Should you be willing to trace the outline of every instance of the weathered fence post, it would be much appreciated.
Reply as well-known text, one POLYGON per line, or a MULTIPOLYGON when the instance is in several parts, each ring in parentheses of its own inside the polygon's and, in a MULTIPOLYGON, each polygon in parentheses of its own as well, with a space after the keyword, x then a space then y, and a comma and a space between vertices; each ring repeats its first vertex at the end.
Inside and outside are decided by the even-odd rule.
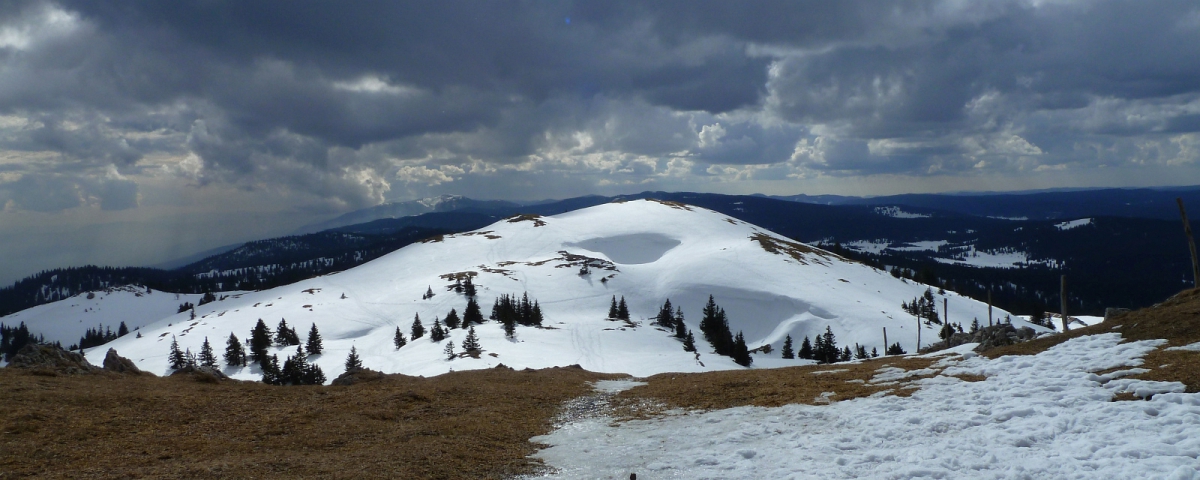
POLYGON ((1061 312, 1063 332, 1069 331, 1069 325, 1067 305, 1068 305, 1066 283, 1066 275, 1062 275, 1060 281, 1061 312))
POLYGON ((1191 255, 1193 271, 1194 287, 1200 288, 1200 262, 1197 258, 1197 253, 1193 235, 1186 214, 1181 197, 1177 197, 1177 203, 1179 207, 1191 255))
POLYGON ((884 354, 886 357, 888 349, 889 345, 887 339, 886 327, 883 327, 884 350, 884 354))

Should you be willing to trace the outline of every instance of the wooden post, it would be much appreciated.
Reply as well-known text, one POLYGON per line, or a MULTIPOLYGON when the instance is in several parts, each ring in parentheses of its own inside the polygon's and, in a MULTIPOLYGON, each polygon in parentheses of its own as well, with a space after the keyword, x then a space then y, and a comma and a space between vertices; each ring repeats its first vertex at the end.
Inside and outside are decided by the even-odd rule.
POLYGON ((989 283, 987 295, 988 303, 988 325, 989 327, 993 326, 992 297, 992 287, 989 283))
POLYGON ((883 327, 884 351, 885 349, 884 353, 885 357, 887 355, 888 345, 887 338, 886 327, 883 327))
POLYGON ((1197 253, 1194 239, 1181 197, 1177 197, 1177 203, 1179 207, 1187 238, 1191 255, 1193 270, 1194 287, 1200 288, 1200 261, 1197 257, 1197 253))
POLYGON ((921 341, 920 342, 921 336, 921 320, 919 316, 916 316, 917 336, 917 340, 916 349, 913 354, 919 354, 919 348, 921 341))
POLYGON ((1061 312, 1063 332, 1069 331, 1067 303, 1066 275, 1062 275, 1060 281, 1061 312))
POLYGON ((947 298, 943 298, 943 318, 944 324, 949 325, 948 310, 948 300, 947 298))

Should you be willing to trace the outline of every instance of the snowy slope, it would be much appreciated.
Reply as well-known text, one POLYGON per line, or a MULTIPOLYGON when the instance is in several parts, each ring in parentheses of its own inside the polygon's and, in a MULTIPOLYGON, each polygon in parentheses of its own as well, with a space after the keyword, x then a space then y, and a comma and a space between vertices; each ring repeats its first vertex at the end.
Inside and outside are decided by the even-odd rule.
POLYGON ((198 294, 179 294, 148 290, 143 287, 128 286, 81 294, 56 302, 37 306, 0 318, 0 322, 8 326, 16 326, 23 322, 30 328, 33 334, 40 334, 49 342, 60 342, 65 347, 77 343, 88 329, 107 327, 116 332, 123 321, 131 332, 175 313, 183 302, 197 303, 202 295, 198 294))
MULTIPOLYGON (((91 360, 99 360, 109 345, 153 373, 166 373, 168 348, 172 334, 195 353, 206 336, 219 353, 231 331, 243 340, 260 317, 274 330, 282 317, 303 336, 314 322, 324 336, 326 353, 313 359, 332 378, 339 374, 348 351, 354 345, 369 368, 415 375, 433 375, 455 369, 489 368, 501 363, 519 369, 579 364, 588 370, 646 375, 662 372, 741 368, 727 358, 714 356, 702 339, 699 362, 666 333, 648 324, 665 298, 682 307, 688 324, 698 337, 701 308, 711 293, 728 313, 733 332, 743 331, 751 348, 768 343, 778 348, 788 333, 798 342, 831 327, 841 345, 861 344, 882 350, 884 326, 890 342, 899 342, 910 352, 916 345, 916 319, 900 310, 900 304, 922 294, 927 286, 895 279, 886 273, 783 238, 757 227, 708 210, 650 201, 633 201, 597 206, 552 217, 502 221, 480 230, 408 247, 351 270, 269 290, 236 295, 197 308, 198 318, 190 322, 185 314, 170 315, 142 328, 143 339, 125 337, 88 353, 91 360), (450 275, 474 273, 485 317, 498 295, 528 293, 544 309, 547 329, 519 328, 516 340, 505 339, 498 323, 477 327, 485 354, 480 359, 444 359, 444 345, 422 338, 397 351, 391 341, 397 325, 407 335, 416 313, 427 327, 454 307, 461 315, 467 299, 450 291, 450 275), (604 320, 612 295, 625 296, 638 327, 604 320), (583 260, 593 264, 590 275, 578 274, 583 260), (421 296, 430 285, 438 295, 425 301, 421 296)), ((973 317, 986 324, 986 305, 948 292, 950 320, 969 325, 973 317)), ((794 364, 775 354, 755 356, 756 368, 794 364)), ((227 370, 235 378, 259 379, 257 367, 227 370)), ((922 344, 936 340, 934 328, 923 330, 922 344)), ((449 339, 459 346, 467 333, 456 329, 449 339)), ((1008 313, 996 308, 994 316, 1001 319, 1008 313)), ((293 349, 278 349, 281 359, 293 349)))
POLYGON ((536 455, 558 470, 546 478, 627 478, 634 472, 641 478, 683 479, 704 478, 1073 478, 1084 479, 1139 478, 1200 479, 1200 394, 1184 392, 1184 384, 1122 378, 1141 372, 1142 357, 1163 343, 1163 339, 1122 343, 1118 333, 1078 337, 1034 356, 1008 356, 992 359, 970 354, 943 360, 944 375, 915 381, 921 388, 910 397, 880 395, 817 406, 791 405, 775 408, 742 407, 708 412, 692 412, 655 419, 615 422, 605 416, 573 422, 533 441, 551 445, 536 455), (1111 401, 1119 392, 1131 392, 1150 401, 1111 401), (948 375, 987 375, 983 382, 967 382, 948 375))

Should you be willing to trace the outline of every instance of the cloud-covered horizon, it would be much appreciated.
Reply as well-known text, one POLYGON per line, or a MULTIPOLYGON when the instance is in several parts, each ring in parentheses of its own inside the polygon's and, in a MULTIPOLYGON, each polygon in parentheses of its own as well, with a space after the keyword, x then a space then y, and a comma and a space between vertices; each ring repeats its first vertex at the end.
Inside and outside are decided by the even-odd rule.
POLYGON ((957 0, 930 1, 396 2, 230 1, 202 2, 31 0, 0 5, 0 215, 56 215, 79 210, 117 219, 157 217, 168 211, 216 213, 233 196, 301 216, 327 215, 386 202, 450 193, 480 198, 537 199, 661 189, 721 192, 881 194, 924 191, 1007 190, 1054 187, 1200 184, 1200 6, 1193 1, 957 0))

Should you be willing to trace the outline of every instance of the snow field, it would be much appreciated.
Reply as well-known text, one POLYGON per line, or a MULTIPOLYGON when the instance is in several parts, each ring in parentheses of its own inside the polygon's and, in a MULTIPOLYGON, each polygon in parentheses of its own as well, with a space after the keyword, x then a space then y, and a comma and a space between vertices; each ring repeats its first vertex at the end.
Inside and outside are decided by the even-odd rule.
MULTIPOLYGON (((740 368, 728 358, 712 355, 701 339, 701 360, 682 350, 680 342, 649 323, 665 299, 682 308, 689 328, 699 337, 700 312, 710 293, 727 312, 732 332, 743 332, 750 348, 770 343, 776 352, 754 357, 757 366, 783 366, 777 350, 788 334, 796 344, 831 327, 841 345, 883 349, 883 328, 887 328, 889 342, 898 342, 908 351, 915 350, 917 321, 899 306, 924 293, 928 286, 893 278, 887 273, 803 246, 792 252, 793 243, 770 232, 706 209, 639 200, 593 207, 551 217, 499 222, 474 232, 446 236, 440 241, 414 244, 356 268, 268 290, 240 293, 196 308, 197 319, 174 313, 178 300, 153 310, 157 320, 146 322, 140 339, 125 337, 85 353, 96 363, 110 347, 154 374, 169 374, 167 355, 172 335, 182 348, 197 352, 206 336, 219 354, 231 332, 244 342, 260 317, 274 331, 282 318, 303 337, 314 322, 324 338, 325 354, 311 358, 332 379, 341 373, 348 350, 355 346, 367 368, 411 375, 436 375, 452 370, 491 368, 501 363, 514 368, 542 368, 578 364, 591 371, 628 373, 636 376, 740 368), (407 337, 415 314, 427 328, 454 308, 462 315, 468 299, 447 289, 455 283, 448 275, 474 272, 478 301, 485 317, 499 295, 528 293, 545 312, 545 328, 518 328, 516 340, 504 338, 500 325, 490 322, 476 328, 485 354, 480 359, 445 360, 443 343, 421 338, 397 351, 391 343, 397 326, 407 337), (604 320, 612 296, 625 297, 637 327, 604 320), (611 264, 615 271, 593 266, 589 275, 579 275, 579 264, 567 261, 566 255, 580 255, 611 264), (761 240, 778 243, 779 253, 765 251, 761 240), (428 287, 437 295, 421 299, 428 287)), ((948 292, 950 319, 968 326, 974 317, 986 324, 986 304, 948 292)), ((257 367, 225 369, 232 378, 259 380, 257 367)), ((936 339, 936 326, 922 328, 925 345, 936 339)), ((455 329, 449 339, 459 346, 467 332, 455 329)), ((282 359, 296 351, 293 347, 272 349, 282 359)), ((130 308, 141 309, 143 298, 129 298, 130 308)), ((1008 312, 995 308, 994 317, 1002 319, 1008 312)), ((944 296, 934 296, 940 310, 944 296)))
POLYGON ((551 445, 535 455, 558 470, 552 478, 626 478, 633 472, 640 478, 896 478, 1145 478, 1200 479, 1200 395, 1183 393, 1183 384, 1122 378, 1142 370, 1132 368, 1101 375, 1092 372, 1141 365, 1141 358, 1164 341, 1143 341, 1121 344, 1119 334, 1113 333, 1075 338, 1034 356, 1009 356, 992 360, 975 355, 946 357, 942 375, 913 382, 921 386, 911 397, 876 396, 816 406, 792 405, 775 408, 745 407, 615 423, 609 418, 584 419, 532 440, 551 445), (1154 396, 1148 401, 1110 401, 1120 391, 1154 396), (967 382, 949 375, 988 375, 982 382, 967 382))

